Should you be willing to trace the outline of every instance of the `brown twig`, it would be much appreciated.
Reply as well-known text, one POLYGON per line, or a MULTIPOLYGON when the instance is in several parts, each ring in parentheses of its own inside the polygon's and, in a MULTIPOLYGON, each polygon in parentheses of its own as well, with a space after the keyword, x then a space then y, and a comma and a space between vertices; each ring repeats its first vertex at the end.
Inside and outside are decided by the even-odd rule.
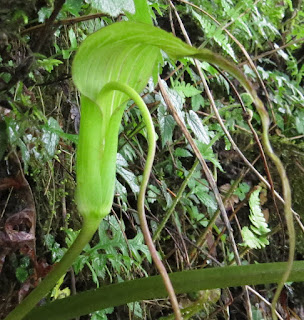
POLYGON ((45 42, 47 38, 51 36, 53 29, 53 25, 56 18, 63 6, 66 0, 56 0, 54 5, 54 9, 51 15, 47 20, 44 25, 44 26, 40 32, 40 35, 37 40, 36 43, 33 48, 33 52, 37 52, 41 49, 45 42))
MULTIPOLYGON (((106 17, 110 15, 108 15, 103 13, 93 13, 95 14, 85 15, 87 16, 75 17, 66 19, 58 20, 54 21, 52 25, 53 27, 57 27, 62 25, 66 25, 75 24, 81 22, 90 20, 103 17, 106 16, 106 17)), ((43 24, 36 25, 28 28, 21 31, 21 35, 23 35, 38 31, 42 28, 44 28, 46 27, 46 23, 41 23, 43 24)))
MULTIPOLYGON (((212 174, 210 173, 211 178, 209 182, 207 174, 206 177, 210 185, 211 186, 220 209, 223 220, 226 226, 231 243, 234 254, 234 257, 238 265, 241 265, 241 261, 236 244, 233 234, 233 230, 231 226, 230 222, 218 189, 213 178, 212 174)), ((219 122, 224 130, 224 128, 229 133, 223 123, 216 106, 212 95, 210 91, 206 80, 202 73, 201 69, 196 58, 195 60, 195 64, 202 81, 208 98, 212 107, 213 111, 217 117, 219 122)), ((182 21, 178 13, 171 0, 169 0, 170 5, 174 11, 178 21, 181 29, 186 41, 189 45, 193 45, 192 44, 189 37, 185 29, 182 21)), ((248 291, 245 285, 243 289, 245 298, 245 306, 248 318, 250 320, 252 319, 252 313, 250 300, 248 291)), ((249 56, 246 50, 244 49, 247 55, 249 56)), ((210 172, 208 168, 208 173, 210 172)))
MULTIPOLYGON (((266 56, 268 56, 287 47, 288 47, 300 42, 304 42, 304 37, 303 37, 299 39, 295 39, 279 47, 261 54, 251 59, 254 61, 258 60, 266 56)), ((239 66, 244 66, 242 65, 248 64, 248 61, 247 61, 239 63, 239 66)))
POLYGON ((2 91, 7 91, 13 87, 18 81, 25 79, 30 71, 33 64, 35 60, 31 52, 37 52, 41 49, 45 42, 47 38, 51 35, 52 29, 52 25, 66 0, 57 0, 54 5, 54 9, 50 17, 45 24, 40 36, 31 50, 28 48, 30 54, 17 66, 11 79, 2 91))
POLYGON ((240 95, 232 82, 224 73, 215 66, 213 66, 224 78, 229 84, 237 98, 242 108, 244 113, 243 115, 244 119, 247 123, 253 135, 255 141, 258 146, 260 153, 264 166, 268 180, 270 185, 273 201, 276 209, 277 215, 283 227, 283 224, 279 211, 275 196, 274 184, 271 175, 267 161, 260 139, 255 130, 253 127, 251 122, 252 118, 245 106, 240 95))

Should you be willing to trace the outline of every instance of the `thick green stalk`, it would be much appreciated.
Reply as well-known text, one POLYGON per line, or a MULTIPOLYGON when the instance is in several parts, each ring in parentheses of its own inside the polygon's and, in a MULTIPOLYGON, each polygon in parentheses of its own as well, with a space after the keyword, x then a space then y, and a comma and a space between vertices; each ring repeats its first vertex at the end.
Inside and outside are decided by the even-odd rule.
POLYGON ((88 220, 84 220, 83 226, 80 232, 71 247, 67 251, 59 263, 57 263, 54 267, 41 283, 23 300, 21 304, 16 307, 4 320, 20 320, 24 318, 28 312, 32 310, 42 298, 48 294, 58 281, 65 273, 82 251, 84 247, 91 239, 99 225, 101 219, 97 219, 95 220, 92 219, 88 220))
MULTIPOLYGON (((126 304, 130 302, 163 298, 168 295, 164 287, 160 276, 149 277, 133 280, 106 286, 101 288, 88 291, 49 303, 45 306, 35 308, 24 320, 39 320, 43 319, 52 320, 63 320, 72 319, 78 316, 88 314, 95 311, 107 308, 126 304)), ((287 266, 287 263, 264 263, 241 266, 236 266, 202 269, 171 273, 170 278, 174 286, 176 293, 183 293, 216 288, 234 287, 248 285, 253 285, 275 283, 279 281, 287 266)), ((304 280, 304 261, 295 261, 293 265, 291 273, 288 279, 290 281, 299 282, 304 280)))

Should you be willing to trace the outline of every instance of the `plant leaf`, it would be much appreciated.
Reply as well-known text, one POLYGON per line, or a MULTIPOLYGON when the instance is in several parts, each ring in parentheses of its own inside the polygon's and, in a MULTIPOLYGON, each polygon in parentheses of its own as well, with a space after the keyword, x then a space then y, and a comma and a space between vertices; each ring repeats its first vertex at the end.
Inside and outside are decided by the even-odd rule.
POLYGON ((126 169, 128 167, 128 163, 127 162, 120 153, 117 153, 117 173, 119 173, 122 178, 127 182, 131 189, 134 194, 135 192, 135 194, 139 192, 139 186, 137 178, 134 174, 134 173, 126 169))
MULTIPOLYGON (((62 320, 74 318, 78 316, 90 313, 94 311, 125 304, 129 302, 144 300, 149 300, 156 298, 167 297, 167 293, 160 276, 150 277, 128 281, 112 285, 104 286, 101 288, 88 291, 59 300, 53 302, 41 307, 37 307, 26 316, 23 320, 39 320, 43 319, 54 320, 62 320)), ((250 285, 274 283, 280 280, 283 273, 287 267, 287 263, 264 263, 256 264, 215 268, 209 268, 172 273, 170 277, 174 286, 176 293, 182 293, 217 288, 233 287, 245 285, 250 285)), ((303 281, 304 277, 304 261, 295 261, 290 275, 288 281, 303 281)))
POLYGON ((171 143, 172 141, 172 137, 174 128, 176 124, 174 118, 170 115, 166 114, 166 111, 164 105, 160 105, 160 107, 158 109, 158 118, 160 129, 161 136, 162 142, 162 148, 167 142, 171 143))
POLYGON ((261 210, 260 203, 259 194, 262 188, 260 187, 252 193, 249 200, 250 214, 249 218, 252 224, 249 229, 248 227, 243 227, 241 231, 244 242, 243 246, 245 245, 253 249, 260 249, 264 247, 270 243, 267 238, 267 234, 271 231, 268 227, 268 225, 263 214, 261 210))
POLYGON ((135 13, 134 1, 130 0, 110 0, 112 1, 106 0, 86 0, 86 2, 91 4, 93 8, 97 9, 103 12, 104 13, 108 14, 113 17, 117 17, 117 16, 125 11, 127 11, 133 14, 135 13))
POLYGON ((205 144, 209 144, 210 142, 209 136, 207 131, 203 125, 201 120, 196 113, 192 110, 191 109, 187 115, 187 122, 195 135, 199 141, 204 143, 205 144))
MULTIPOLYGON (((56 151, 58 142, 59 142, 59 137, 55 132, 51 132, 51 130, 48 130, 43 128, 42 131, 43 131, 42 140, 45 149, 50 160, 51 159, 52 159, 56 151)), ((48 120, 47 125, 48 128, 53 129, 60 131, 63 131, 58 123, 54 118, 50 117, 48 120)))
POLYGON ((251 229, 254 232, 258 235, 264 235, 271 231, 268 227, 268 225, 263 214, 261 210, 259 195, 261 188, 259 188, 253 192, 250 197, 249 202, 250 210, 250 214, 249 218, 252 223, 251 229))
MULTIPOLYGON (((152 25, 152 21, 151 16, 149 10, 148 3, 147 1, 139 0, 134 0, 135 9, 135 13, 130 15, 129 15, 127 11, 126 14, 129 20, 132 21, 140 22, 150 24, 152 25)), ((128 10, 127 8, 126 10, 130 12, 129 8, 128 10)))
POLYGON ((183 82, 175 82, 174 84, 174 88, 183 98, 188 97, 192 97, 197 95, 201 93, 203 91, 199 90, 189 83, 186 84, 183 80, 183 82))

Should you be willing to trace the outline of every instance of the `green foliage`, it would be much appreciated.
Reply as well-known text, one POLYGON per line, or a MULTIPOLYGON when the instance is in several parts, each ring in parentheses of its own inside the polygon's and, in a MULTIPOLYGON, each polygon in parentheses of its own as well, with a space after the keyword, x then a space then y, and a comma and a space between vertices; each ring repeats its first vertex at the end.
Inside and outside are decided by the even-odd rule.
POLYGON ((250 248, 255 249, 259 249, 263 248, 267 245, 269 245, 269 242, 267 238, 267 234, 271 231, 268 227, 268 225, 263 214, 261 210, 259 195, 261 190, 261 188, 256 189, 251 195, 249 200, 250 212, 249 218, 251 222, 250 228, 246 227, 242 227, 242 236, 244 240, 244 244, 250 248))
POLYGON ((207 129, 202 124, 201 120, 194 111, 190 110, 188 114, 187 115, 187 122, 189 126, 198 140, 200 142, 207 145, 211 142, 210 141, 209 135, 207 129))
POLYGON ((15 272, 17 280, 22 283, 26 281, 27 280, 29 276, 30 259, 28 256, 24 256, 20 259, 19 263, 18 267, 17 267, 15 272))
POLYGON ((208 39, 212 39, 235 61, 237 61, 234 51, 229 43, 227 35, 223 33, 223 31, 216 25, 194 11, 192 11, 193 17, 197 19, 201 26, 201 27, 205 34, 208 39))
POLYGON ((199 222, 204 225, 207 220, 205 216, 200 210, 198 204, 200 203, 204 206, 208 213, 214 213, 217 208, 217 204, 213 194, 210 191, 208 187, 208 183, 205 179, 201 179, 200 172, 200 167, 194 173, 188 182, 188 186, 190 190, 187 194, 183 200, 183 203, 187 208, 190 215, 194 220, 195 222, 199 222))
MULTIPOLYGON (((133 1, 67 0, 57 18, 62 19, 85 16, 97 12, 107 13, 106 17, 65 25, 54 26, 55 32, 43 54, 34 53, 35 61, 28 78, 11 88, 8 97, 11 115, 2 117, 5 123, 0 122, 0 158, 9 144, 19 151, 26 172, 30 175, 38 212, 38 221, 42 234, 48 234, 46 240, 54 260, 58 261, 66 250, 56 242, 51 234, 56 234, 62 225, 61 212, 65 203, 72 217, 64 231, 69 245, 75 237, 80 224, 73 199, 74 193, 75 147, 78 142, 69 112, 71 102, 79 106, 78 93, 67 79, 71 72, 72 59, 81 42, 94 32, 121 19, 151 23, 151 19, 159 26, 169 25, 169 7, 166 1, 134 1, 138 8, 139 3, 142 7, 133 15, 123 11, 135 12, 133 1)), ((222 28, 228 24, 227 28, 242 44, 252 58, 266 86, 273 106, 277 127, 272 133, 273 137, 278 133, 295 145, 302 144, 298 137, 304 134, 304 100, 303 81, 304 67, 298 54, 301 49, 301 42, 271 54, 266 52, 304 36, 301 24, 303 19, 303 6, 292 11, 292 1, 283 2, 276 5, 270 0, 261 1, 254 5, 255 1, 215 0, 195 0, 191 1, 211 14, 219 21, 220 26, 205 14, 186 4, 174 3, 183 21, 191 39, 195 39, 195 44, 219 52, 223 51, 228 58, 239 62, 248 77, 256 82, 256 76, 248 66, 240 49, 222 28), (258 55, 267 53, 263 58, 258 55)), ((180 59, 181 66, 164 54, 156 58, 154 66, 141 71, 150 74, 153 68, 153 78, 143 77, 142 84, 137 87, 138 92, 143 91, 145 101, 149 106, 158 135, 157 145, 158 151, 146 199, 146 206, 151 214, 150 226, 154 231, 174 201, 194 162, 192 150, 166 106, 156 87, 157 71, 163 72, 162 78, 171 75, 165 87, 178 114, 191 133, 219 185, 228 182, 232 185, 243 165, 240 159, 229 160, 233 150, 222 157, 223 150, 229 150, 230 145, 216 121, 198 74, 191 59, 180 59), (159 62, 164 62, 165 68, 156 67, 159 62), (144 89, 145 84, 149 79, 149 87, 144 89)), ((151 259, 138 228, 137 214, 134 204, 138 196, 140 182, 142 178, 142 169, 147 150, 144 140, 148 135, 143 119, 131 101, 127 106, 132 110, 123 116, 123 122, 117 121, 115 129, 119 135, 118 154, 112 157, 112 164, 116 163, 118 175, 113 180, 109 189, 111 194, 115 192, 115 212, 125 219, 118 221, 112 217, 102 224, 100 234, 87 246, 74 265, 77 276, 92 280, 93 286, 130 279, 138 274, 145 274, 142 263, 144 259, 151 259), (131 229, 140 233, 136 236, 121 237, 131 229), (97 241, 106 246, 101 248, 97 241)), ((186 246, 191 251, 189 238, 194 244, 219 207, 199 165, 188 182, 177 203, 172 219, 168 221, 164 230, 170 230, 170 237, 164 231, 159 239, 159 246, 165 256, 173 247, 173 243, 180 243, 176 233, 185 236, 186 246)), ((146 44, 146 52, 140 54, 131 43, 119 61, 120 49, 113 46, 115 36, 120 37, 117 30, 107 44, 101 39, 100 44, 105 50, 91 58, 94 62, 87 70, 84 61, 77 84, 82 82, 95 90, 89 92, 81 86, 80 91, 99 104, 100 89, 108 81, 113 80, 111 73, 118 74, 119 68, 104 72, 113 61, 117 60, 117 66, 124 65, 127 50, 133 50, 131 56, 150 54, 145 62, 134 60, 134 67, 129 73, 137 72, 136 64, 149 66, 154 54, 146 44), (101 82, 96 80, 100 75, 104 78, 101 82)), ((200 66, 210 86, 217 107, 229 131, 237 134, 237 144, 244 148, 242 131, 249 129, 240 105, 229 85, 211 64, 203 62, 200 66)), ((269 244, 267 235, 270 230, 263 216, 257 194, 250 204, 250 227, 244 227, 242 231, 245 246, 252 248, 262 248, 269 244)), ((11 71, 23 59, 22 55, 35 39, 37 32, 21 35, 19 48, 14 38, 9 40, 9 46, 1 51, 0 87, 10 81, 15 74, 11 71)), ((24 24, 36 22, 43 23, 51 16, 55 1, 50 1, 30 18, 26 11, 15 11, 13 21, 21 21, 20 29, 24 24)), ((252 104, 252 98, 242 90, 237 82, 233 82, 236 86, 246 107, 253 111, 252 123, 259 136, 261 128, 260 119, 252 104)), ((185 267, 183 257, 189 254, 181 247, 175 247, 176 261, 171 257, 168 261, 172 269, 185 267)), ((231 253, 225 233, 216 248, 218 261, 227 261, 224 255, 231 253)), ((233 194, 242 202, 249 190, 249 183, 241 182, 233 194)), ((16 266, 16 276, 22 283, 28 276, 28 267, 16 266)), ((107 314, 114 312, 112 307, 91 315, 91 319, 107 319, 107 314)), ((143 305, 128 306, 141 318, 145 316, 143 305)), ((252 138, 244 155, 257 155, 252 138)), ((127 99, 126 95, 116 93, 116 104, 124 103, 127 99)), ((92 183, 87 192, 100 194, 98 184, 92 183)), ((191 265, 208 258, 201 251, 196 259, 191 265)), ((218 219, 213 229, 220 233, 222 226, 218 219)), ((179 29, 172 10, 175 31, 180 37, 179 29)), ((88 140, 97 142, 98 138, 94 133, 88 140)), ((83 108, 92 104, 83 98, 83 108)), ((259 316, 259 309, 254 309, 254 316, 259 316)), ((97 113, 96 123, 103 121, 97 113)), ((264 93, 259 90, 259 95, 264 98, 264 93)), ((242 263, 246 263, 246 257, 242 257, 242 263)), ((161 37, 157 37, 156 42, 161 42, 161 37)), ((91 45, 97 47, 97 41, 91 45)), ((1 106, 7 95, 1 101, 1 106)))
POLYGON ((12 104, 12 106, 15 116, 14 118, 10 117, 5 117, 7 137, 10 145, 20 150, 26 173, 32 160, 36 160, 44 163, 55 158, 58 153, 58 147, 60 138, 75 142, 77 141, 77 137, 74 135, 64 133, 57 120, 52 117, 46 118, 34 103, 33 105, 28 97, 22 93, 23 85, 24 84, 20 83, 20 93, 16 94, 16 99, 12 104), (33 110, 27 110, 23 113, 23 108, 30 108, 33 110), (22 105, 22 109, 20 109, 20 105, 22 105))
POLYGON ((115 0, 111 1, 103 0, 87 0, 87 3, 91 4, 93 8, 97 9, 104 13, 108 14, 113 17, 117 17, 117 16, 125 11, 127 11, 132 14, 136 13, 135 12, 134 2, 131 0, 126 0, 128 1, 122 0, 115 0))
POLYGON ((51 296, 51 298, 55 300, 70 296, 70 289, 67 287, 63 289, 60 289, 61 285, 62 285, 64 280, 64 276, 62 276, 52 291, 51 296))
POLYGON ((114 308, 112 307, 108 308, 107 308, 93 313, 91 317, 91 320, 108 320, 107 314, 112 314, 114 312, 114 308))
MULTIPOLYGON (((246 195, 250 189, 250 186, 246 183, 240 183, 237 188, 234 192, 234 194, 238 196, 241 201, 243 201, 244 200, 246 195)), ((233 180, 232 182, 234 182, 233 180)))
MULTIPOLYGON (((127 239, 124 237, 125 227, 123 220, 119 221, 113 216, 109 216, 109 218, 101 223, 99 227, 98 234, 99 238, 95 246, 86 245, 84 249, 83 254, 79 255, 73 265, 74 270, 76 275, 80 273, 85 266, 89 269, 92 277, 92 281, 99 287, 100 281, 105 280, 106 277, 110 277, 111 282, 124 279, 126 280, 131 277, 131 273, 133 269, 146 274, 141 265, 145 257, 151 264, 151 257, 148 248, 144 243, 142 233, 138 229, 136 236, 132 239, 127 239), (116 275, 114 279, 112 273, 116 275)), ((52 253, 52 258, 54 263, 60 261, 67 249, 60 246, 55 240, 53 236, 49 234, 46 238, 46 244, 48 248, 52 253)), ((69 248, 76 238, 79 232, 76 232, 71 229, 65 229, 66 237, 66 242, 69 248)))
POLYGON ((51 73, 53 71, 54 67, 59 65, 63 63, 62 61, 55 59, 39 59, 38 61, 37 59, 38 66, 44 68, 47 72, 51 73))
MULTIPOLYGON (((101 282, 105 282, 108 277, 111 282, 123 282, 121 281, 132 279, 134 272, 148 275, 142 266, 143 259, 147 259, 151 264, 151 256, 147 247, 144 243, 143 234, 138 229, 136 236, 130 240, 125 237, 125 225, 123 221, 118 221, 113 215, 108 218, 99 225, 97 244, 91 246, 87 244, 84 249, 82 254, 77 257, 73 264, 73 268, 76 275, 84 271, 84 267, 91 274, 91 278, 98 289, 101 282)), ((59 262, 67 250, 67 248, 62 248, 50 233, 45 239, 46 244, 52 255, 53 262, 59 262)), ((55 287, 51 296, 56 299, 60 296, 69 294, 68 288, 61 290, 60 287, 63 281, 63 276, 55 287)), ((66 236, 66 243, 69 248, 76 238, 79 232, 76 232, 71 229, 64 229, 66 236)), ((108 319, 106 315, 111 313, 115 310, 112 308, 99 311, 93 314, 91 320, 108 319)), ((131 312, 138 317, 142 314, 142 308, 138 305, 134 307, 131 303, 129 306, 131 312)))
POLYGON ((165 106, 164 105, 160 105, 158 109, 158 119, 160 132, 161 136, 162 146, 163 147, 168 143, 172 143, 173 133, 174 127, 175 129, 176 124, 172 115, 168 114, 168 113, 165 106))
POLYGON ((183 80, 182 82, 176 81, 177 82, 173 83, 173 87, 182 98, 198 96, 201 92, 201 90, 199 90, 189 83, 186 84, 183 80))

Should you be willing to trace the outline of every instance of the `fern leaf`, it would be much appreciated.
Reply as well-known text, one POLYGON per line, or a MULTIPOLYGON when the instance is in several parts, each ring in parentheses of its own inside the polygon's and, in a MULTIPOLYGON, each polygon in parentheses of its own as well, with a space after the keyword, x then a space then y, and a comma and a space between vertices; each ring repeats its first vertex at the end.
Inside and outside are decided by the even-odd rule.
POLYGON ((244 240, 244 244, 243 245, 253 249, 260 249, 263 247, 259 239, 248 227, 243 227, 241 232, 244 240))
POLYGON ((259 195, 261 188, 258 188, 258 189, 254 191, 250 197, 249 202, 250 210, 250 214, 249 218, 252 224, 251 229, 254 232, 258 235, 268 234, 266 233, 270 232, 270 230, 263 214, 261 210, 259 195))
POLYGON ((247 246, 253 249, 260 249, 264 247, 270 243, 267 238, 267 234, 271 231, 268 227, 268 225, 263 214, 261 210, 259 195, 261 188, 259 188, 253 192, 249 199, 250 213, 249 218, 251 222, 250 230, 248 227, 243 227, 241 231, 242 236, 244 240, 243 246, 247 246))
POLYGON ((205 34, 208 39, 212 39, 221 47, 222 47, 225 52, 237 63, 237 59, 233 50, 229 42, 227 37, 220 28, 201 16, 193 10, 192 11, 193 17, 197 19, 201 26, 205 34))
POLYGON ((196 88, 189 83, 186 84, 183 80, 182 82, 175 82, 174 85, 174 89, 180 94, 182 98, 188 97, 192 97, 197 95, 201 93, 202 91, 196 88))

